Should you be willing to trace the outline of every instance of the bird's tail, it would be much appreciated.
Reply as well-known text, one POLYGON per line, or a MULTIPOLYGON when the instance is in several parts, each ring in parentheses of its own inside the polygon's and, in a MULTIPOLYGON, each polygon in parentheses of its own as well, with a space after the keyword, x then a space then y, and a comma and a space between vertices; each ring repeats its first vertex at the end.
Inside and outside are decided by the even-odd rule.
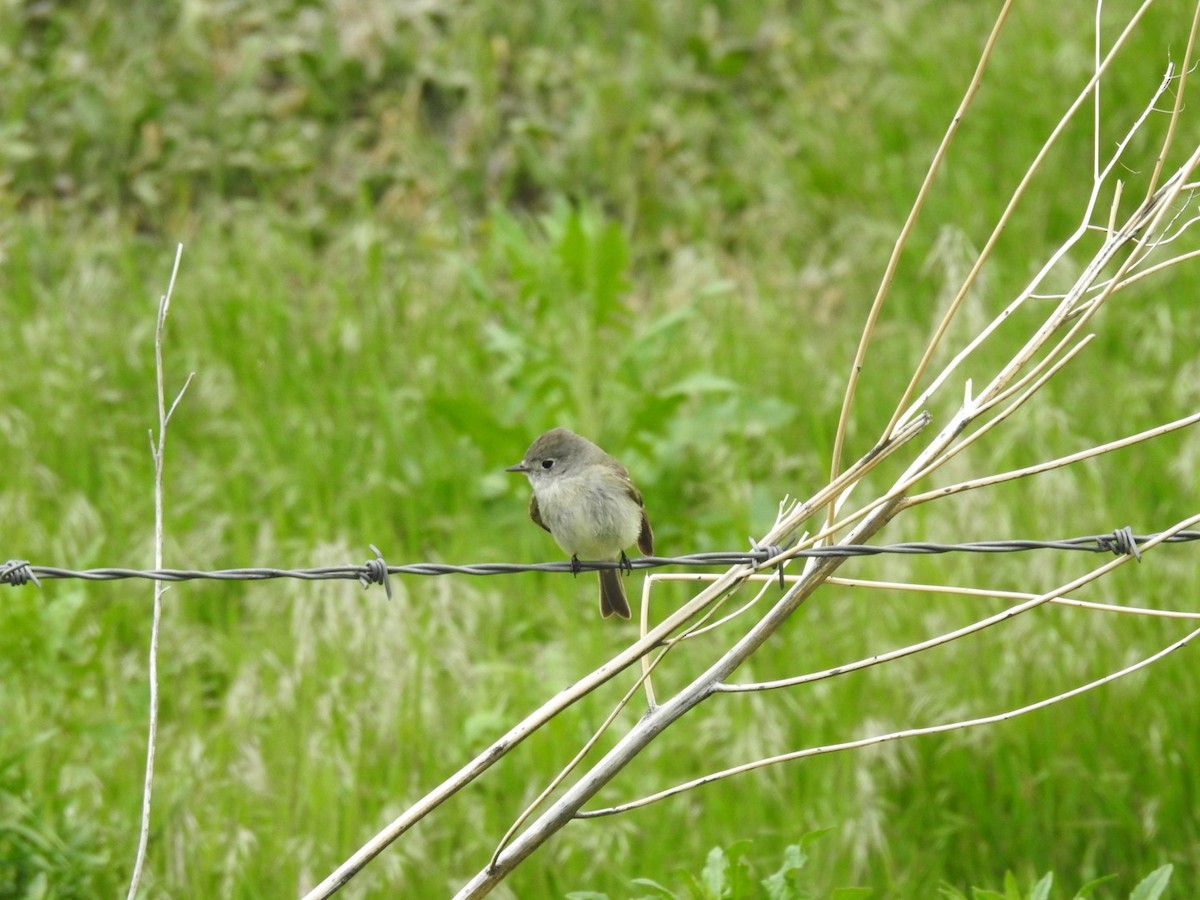
POLYGON ((631 618, 631 612, 622 582, 620 571, 615 569, 599 570, 600 588, 599 604, 602 617, 608 618, 614 615, 627 619, 631 618))

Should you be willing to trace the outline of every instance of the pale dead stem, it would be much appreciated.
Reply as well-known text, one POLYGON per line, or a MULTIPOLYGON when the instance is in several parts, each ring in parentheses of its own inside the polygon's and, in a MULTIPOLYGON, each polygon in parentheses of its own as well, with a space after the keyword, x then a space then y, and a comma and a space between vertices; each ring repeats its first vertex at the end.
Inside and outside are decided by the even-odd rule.
POLYGON ((870 308, 847 380, 847 385, 832 449, 831 481, 837 478, 840 470, 845 437, 857 388, 865 363, 867 351, 902 254, 942 163, 957 132, 963 116, 970 106, 983 82, 983 77, 1014 0, 1006 0, 981 53, 979 62, 962 99, 935 153, 906 220, 899 233, 890 256, 879 288, 870 308))
MULTIPOLYGON (((166 407, 162 347, 164 327, 180 263, 183 246, 179 244, 166 293, 160 297, 155 334, 155 353, 158 425, 157 442, 154 433, 150 432, 151 451, 154 464, 155 534, 154 546, 155 570, 163 568, 163 471, 166 437, 169 422, 195 373, 189 374, 170 406, 166 407)), ((147 749, 139 839, 127 899, 135 900, 144 865, 150 827, 158 717, 158 682, 157 655, 161 616, 161 598, 168 588, 163 581, 156 581, 154 586, 152 620, 148 665, 149 697, 147 749)))

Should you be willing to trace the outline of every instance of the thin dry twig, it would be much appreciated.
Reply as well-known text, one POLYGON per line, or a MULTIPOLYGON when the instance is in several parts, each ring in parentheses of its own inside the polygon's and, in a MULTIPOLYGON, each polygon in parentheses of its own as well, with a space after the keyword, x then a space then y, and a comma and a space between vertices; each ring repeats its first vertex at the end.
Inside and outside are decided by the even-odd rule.
MULTIPOLYGON (((158 425, 157 442, 154 433, 150 432, 151 451, 154 464, 155 530, 154 550, 155 568, 160 570, 163 565, 163 471, 168 424, 195 373, 190 373, 169 407, 166 407, 162 345, 165 323, 184 247, 179 243, 166 293, 160 297, 155 334, 155 353, 158 425)), ((150 826, 158 720, 158 680, 157 657, 162 607, 162 597, 169 586, 157 580, 154 587, 153 607, 148 666, 149 696, 147 752, 138 845, 127 898, 135 900, 144 866, 150 826)))
POLYGON ((520 828, 544 802, 566 779, 598 742, 611 726, 621 711, 625 709, 644 682, 647 682, 653 670, 665 656, 669 648, 664 648, 651 660, 647 657, 643 657, 644 670, 642 675, 626 692, 616 704, 602 723, 576 754, 548 784, 529 806, 519 815, 501 839, 493 853, 491 865, 495 865, 496 859, 520 828))
MULTIPOLYGON (((933 594, 946 594, 965 597, 1012 600, 1031 600, 1038 596, 1032 593, 994 589, 972 588, 955 585, 938 585, 925 583, 893 582, 837 577, 830 578, 827 584, 853 588, 933 594)), ((1161 609, 1085 601, 1063 596, 1053 598, 1048 602, 1052 605, 1074 607, 1099 612, 1155 618, 1170 618, 1200 620, 1200 612, 1161 609)))
MULTIPOLYGON (((938 172, 947 154, 961 122, 983 83, 983 77, 1012 5, 1012 0, 1006 0, 983 47, 977 67, 934 155, 904 224, 900 229, 878 290, 870 308, 848 378, 832 450, 830 481, 835 480, 839 474, 845 439, 858 383, 865 366, 866 355, 901 257, 938 172)), ((830 507, 830 521, 835 513, 830 507)))
POLYGON ((915 506, 929 501, 968 491, 1038 474, 1132 446, 1200 422, 1200 412, 1135 434, 1072 454, 1035 465, 949 485, 907 498, 903 504, 907 507, 915 506))
MULTIPOLYGON (((1045 604, 1054 602, 1098 579, 1137 558, 1129 554, 1107 562, 1053 590, 1042 594, 1013 594, 1025 599, 1013 606, 965 626, 914 644, 818 672, 761 683, 721 684, 714 687, 714 692, 729 693, 769 690, 792 687, 845 674, 888 662, 943 645, 1013 619, 1018 616, 1045 604)), ((1200 521, 1199 515, 1185 520, 1157 536, 1140 548, 1143 552, 1161 544, 1171 536, 1200 521)))
MULTIPOLYGON (((1014 212, 1052 148, 1082 105, 1095 89, 1153 0, 1144 0, 1116 40, 1087 83, 1059 121, 1026 171, 942 319, 933 334, 908 386, 905 390, 886 429, 885 434, 925 406, 929 398, 959 365, 966 358, 1027 299, 1029 291, 1024 292, 999 316, 960 352, 917 400, 908 405, 908 400, 923 377, 951 322, 961 307, 1014 212)), ((1084 224, 1052 258, 1035 279, 1035 286, 1087 229, 1084 224)), ((1083 220, 1085 224, 1089 220, 1099 187, 1096 183, 1083 220)))
POLYGON ((1180 639, 1138 662, 1067 691, 1024 706, 977 718, 924 727, 913 728, 836 744, 825 745, 758 760, 707 775, 636 800, 607 808, 580 812, 576 817, 580 819, 597 818, 627 812, 735 775, 808 757, 868 747, 892 741, 999 723, 1041 709, 1057 704, 1117 680, 1152 665, 1185 646, 1200 635, 1200 629, 1196 629, 1180 639))

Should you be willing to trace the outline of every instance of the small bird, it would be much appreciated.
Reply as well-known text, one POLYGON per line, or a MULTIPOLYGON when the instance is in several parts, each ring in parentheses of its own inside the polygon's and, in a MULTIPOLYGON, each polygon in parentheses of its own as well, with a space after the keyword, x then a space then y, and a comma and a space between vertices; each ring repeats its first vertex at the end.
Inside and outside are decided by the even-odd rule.
MULTIPOLYGON (((521 462, 505 470, 526 475, 533 489, 528 513, 533 522, 549 532, 563 551, 571 555, 574 567, 582 561, 620 561, 625 568, 630 565, 624 549, 635 542, 644 555, 653 554, 653 536, 641 496, 622 464, 591 441, 564 428, 555 428, 539 436, 528 448, 521 462)), ((629 618, 631 614, 618 569, 599 570, 601 616, 629 618)))

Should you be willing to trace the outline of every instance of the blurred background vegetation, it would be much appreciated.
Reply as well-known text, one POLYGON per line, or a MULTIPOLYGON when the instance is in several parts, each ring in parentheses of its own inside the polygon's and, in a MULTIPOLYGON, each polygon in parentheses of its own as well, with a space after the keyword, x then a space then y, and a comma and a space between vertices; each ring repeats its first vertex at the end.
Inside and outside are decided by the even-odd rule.
MULTIPOLYGON (((766 530, 783 495, 806 496, 822 482, 853 347, 896 233, 972 71, 998 4, 917 2, 307 2, 292 0, 97 3, 8 0, 0 5, 0 508, 5 557, 76 568, 152 562, 153 323, 178 240, 186 245, 166 338, 170 386, 198 373, 172 424, 166 451, 167 566, 302 566, 362 561, 376 543, 390 562, 557 559, 558 548, 524 518, 528 487, 502 472, 540 431, 560 423, 587 433, 626 462, 646 496, 661 553, 733 549, 766 530)), ((164 699, 146 896, 284 897, 302 891, 524 713, 626 644, 633 627, 596 619, 592 581, 534 576, 396 580, 397 600, 350 585, 185 583, 167 594, 160 667, 164 699)), ((1151 867, 1173 861, 1178 885, 1200 881, 1200 824, 1195 805, 1200 676, 1188 650, 1131 679, 1015 722, 756 772, 626 816, 572 825, 513 875, 500 896, 551 897, 582 889, 629 897, 639 876, 685 891, 712 847, 743 846, 741 861, 764 878, 804 834, 824 828, 803 873, 814 893, 860 884, 879 897, 918 897, 1052 871, 1065 890, 1112 873, 1096 896, 1124 896, 1151 867)), ((136 842, 144 757, 150 586, 58 581, 6 593, 0 609, 0 896, 95 897, 124 892, 136 842)), ((1128 664, 1181 635, 1181 626, 1048 608, 974 639, 885 668, 779 695, 717 699, 670 731, 602 795, 613 802, 765 754, 1016 707, 1128 664)), ((899 270, 851 425, 850 455, 872 446, 929 331, 1032 156, 1090 74, 1093 7, 1072 0, 1017 9, 899 270)), ((1032 405, 955 465, 955 475, 980 474, 1075 451, 1194 411, 1200 404, 1196 267, 1186 266, 1123 293, 1095 323, 1098 341, 1032 405)), ((1153 532, 1195 512, 1200 439, 1185 433, 1065 472, 911 512, 887 528, 883 540, 1053 539, 1131 526, 1153 532)), ((445 896, 481 866, 512 818, 602 718, 627 680, 573 709, 375 861, 345 895, 445 896)), ((825 590, 754 661, 745 677, 779 677, 888 649, 974 619, 994 603, 825 590)), ((956 347, 1001 308, 1075 227, 1091 182, 1090 122, 1069 128, 1001 243, 948 346, 956 347)), ((1166 0, 1148 14, 1106 87, 1102 148, 1114 146, 1186 43, 1191 10, 1166 0)), ((842 573, 1041 590, 1092 567, 1096 560, 1029 554, 1008 558, 869 560, 842 573)), ((1194 609, 1199 583, 1194 550, 1179 546, 1125 569, 1085 598, 1194 609)), ((1128 179, 1149 173, 1166 117, 1154 117, 1131 147, 1128 179)), ((659 691, 699 670, 721 645, 718 637, 679 652, 659 691)), ((1106 3, 1103 34, 1112 39, 1134 4, 1106 3)), ((1200 132, 1193 117, 1176 143, 1190 150, 1200 132)), ((661 612, 686 594, 656 593, 661 612)), ((982 356, 998 360, 1017 334, 982 356)))

